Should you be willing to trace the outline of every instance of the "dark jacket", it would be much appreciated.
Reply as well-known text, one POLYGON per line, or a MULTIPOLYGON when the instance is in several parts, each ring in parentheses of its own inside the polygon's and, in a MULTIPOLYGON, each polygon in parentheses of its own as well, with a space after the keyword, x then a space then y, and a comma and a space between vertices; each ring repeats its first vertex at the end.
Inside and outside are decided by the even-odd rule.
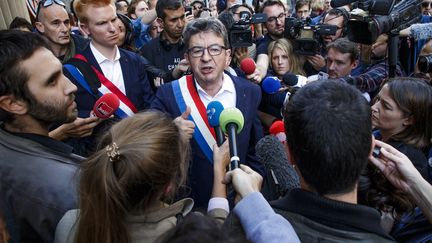
MULTIPOLYGON (((78 165, 84 158, 80 157, 69 152, 53 149, 54 146, 47 147, 42 144, 35 141, 11 134, 0 128, 0 153, 2 158, 0 160, 0 199, 5 200, 0 203, 4 208, 0 210, 6 215, 7 219, 11 220, 18 230, 18 234, 21 235, 21 242, 52 242, 54 239, 54 234, 57 224, 66 211, 77 207, 76 187, 78 178, 77 177, 78 165)), ((52 141, 52 143, 62 143, 57 141, 52 141)))
POLYGON ((388 234, 384 232, 380 225, 380 215, 378 211, 372 208, 363 205, 346 203, 325 198, 316 194, 299 189, 292 189, 286 196, 278 200, 270 202, 270 204, 276 212, 280 214, 290 222, 302 242, 395 242, 388 234))
MULTIPOLYGON (((230 76, 234 83, 236 94, 236 107, 243 113, 244 119, 244 126, 242 130, 237 136, 237 141, 239 157, 241 162, 249 166, 262 175, 266 174, 263 164, 259 162, 255 154, 255 147, 256 143, 263 135, 262 127, 258 117, 257 109, 261 98, 259 86, 253 84, 246 80, 236 77, 230 76)), ((192 155, 192 160, 189 166, 189 172, 188 181, 191 188, 191 197, 193 198, 197 207, 207 208, 208 201, 211 196, 213 181, 213 167, 212 162, 207 159, 195 139, 191 139, 192 155)), ((168 83, 160 87, 157 92, 156 96, 151 108, 159 110, 168 113, 174 118, 179 116, 185 111, 180 111, 176 102, 173 92, 172 83, 168 83)))

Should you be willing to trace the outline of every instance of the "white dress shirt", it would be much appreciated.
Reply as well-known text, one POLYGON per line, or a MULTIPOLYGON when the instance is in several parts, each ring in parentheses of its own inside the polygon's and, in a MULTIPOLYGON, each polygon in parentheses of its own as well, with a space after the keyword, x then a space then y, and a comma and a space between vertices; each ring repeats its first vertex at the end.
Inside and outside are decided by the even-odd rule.
POLYGON ((210 102, 214 101, 218 101, 222 104, 224 108, 235 107, 236 105, 236 92, 235 87, 233 81, 228 75, 224 73, 223 78, 223 83, 221 88, 218 92, 214 97, 211 97, 195 80, 195 82, 199 96, 205 107, 207 107, 210 102))
POLYGON ((92 52, 102 71, 105 77, 115 85, 122 93, 126 95, 125 87, 122 70, 120 63, 120 53, 118 47, 116 47, 116 54, 114 60, 110 60, 97 50, 92 43, 90 43, 90 47, 92 52))

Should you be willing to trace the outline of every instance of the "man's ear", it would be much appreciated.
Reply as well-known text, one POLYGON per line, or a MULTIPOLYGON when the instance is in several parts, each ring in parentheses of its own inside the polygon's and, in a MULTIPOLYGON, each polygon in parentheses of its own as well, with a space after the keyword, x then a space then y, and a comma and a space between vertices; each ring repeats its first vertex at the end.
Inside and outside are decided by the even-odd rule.
POLYGON ((231 49, 227 49, 226 52, 226 61, 225 68, 226 68, 230 65, 232 58, 231 53, 231 49))
POLYGON ((21 100, 17 100, 13 95, 3 95, 5 96, 0 96, 0 108, 10 113, 18 115, 22 115, 26 114, 28 110, 28 106, 27 103, 21 100))
POLYGON ((81 23, 80 21, 80 27, 83 32, 88 36, 90 36, 90 31, 88 27, 88 24, 84 23, 81 23))
POLYGON ((35 26, 36 28, 40 33, 44 33, 44 25, 40 22, 35 22, 35 26))
POLYGON ((352 69, 354 69, 358 66, 359 62, 360 61, 356 60, 352 63, 352 69))

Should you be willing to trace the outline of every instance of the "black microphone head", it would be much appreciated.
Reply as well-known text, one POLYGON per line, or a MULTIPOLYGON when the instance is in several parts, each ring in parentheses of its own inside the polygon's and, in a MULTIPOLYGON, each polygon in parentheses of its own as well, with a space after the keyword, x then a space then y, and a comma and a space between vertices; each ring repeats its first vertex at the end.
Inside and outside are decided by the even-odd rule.
POLYGON ((283 75, 283 79, 282 79, 285 84, 289 86, 295 86, 298 82, 298 77, 294 74, 290 72, 288 72, 283 75))
POLYGON ((267 135, 257 142, 256 147, 256 154, 258 158, 265 166, 267 171, 272 170, 276 178, 279 183, 281 191, 286 192, 291 189, 300 187, 299 178, 293 167, 289 164, 286 153, 284 149, 283 145, 276 137, 271 135, 267 135))

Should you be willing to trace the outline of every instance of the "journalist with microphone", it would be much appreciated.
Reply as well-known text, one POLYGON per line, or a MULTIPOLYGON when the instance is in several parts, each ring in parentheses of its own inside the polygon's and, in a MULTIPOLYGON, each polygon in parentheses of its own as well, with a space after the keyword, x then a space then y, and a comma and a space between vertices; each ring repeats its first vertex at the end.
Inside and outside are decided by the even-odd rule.
POLYGON ((224 69, 229 65, 231 59, 228 39, 225 28, 219 20, 211 18, 207 19, 197 19, 188 24, 183 36, 187 50, 184 57, 190 65, 193 74, 186 76, 160 87, 152 104, 152 108, 168 113, 173 116, 183 135, 183 139, 189 139, 192 151, 192 159, 189 170, 189 179, 188 183, 191 189, 190 195, 181 195, 193 197, 197 208, 206 208, 211 196, 213 180, 213 163, 212 159, 213 147, 216 142, 216 136, 213 128, 209 123, 206 113, 206 107, 213 101, 219 101, 225 109, 233 107, 237 107, 244 117, 243 129, 237 135, 237 150, 240 163, 245 164, 264 175, 264 166, 258 162, 255 152, 255 144, 263 135, 262 128, 257 113, 257 109, 261 99, 260 88, 247 80, 224 73, 224 69))

